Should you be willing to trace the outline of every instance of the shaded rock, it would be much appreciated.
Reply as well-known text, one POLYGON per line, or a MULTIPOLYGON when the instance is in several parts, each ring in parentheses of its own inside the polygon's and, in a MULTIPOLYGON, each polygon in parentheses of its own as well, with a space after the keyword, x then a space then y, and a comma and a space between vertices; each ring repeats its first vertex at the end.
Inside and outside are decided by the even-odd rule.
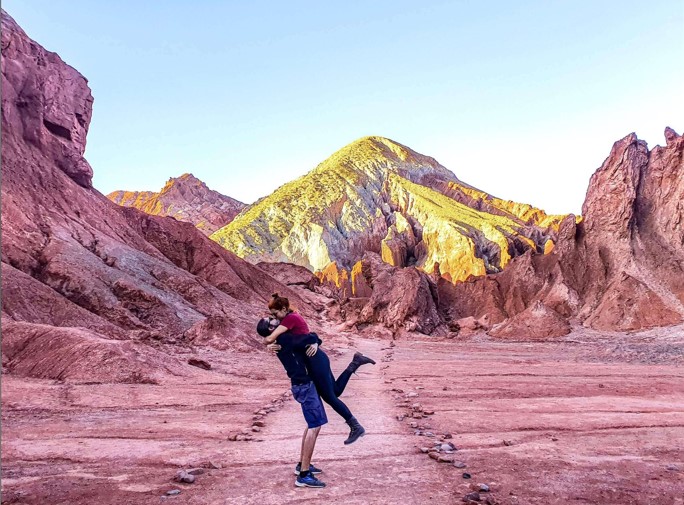
POLYGON ((191 358, 189 359, 188 360, 188 364, 207 370, 211 370, 211 365, 207 362, 203 360, 196 358, 191 358))
POLYGON ((543 338, 556 337, 568 334, 571 329, 569 324, 566 319, 553 310, 547 307, 540 302, 536 302, 520 313, 500 324, 495 326, 488 334, 495 337, 510 337, 524 339, 538 339, 543 338))

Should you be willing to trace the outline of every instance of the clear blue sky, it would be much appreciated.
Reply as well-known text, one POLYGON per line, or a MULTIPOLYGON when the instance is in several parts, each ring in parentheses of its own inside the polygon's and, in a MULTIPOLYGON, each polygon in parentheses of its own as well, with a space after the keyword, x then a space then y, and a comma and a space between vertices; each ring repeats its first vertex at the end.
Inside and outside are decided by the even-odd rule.
POLYGON ((555 213, 580 212, 590 176, 609 153, 613 142, 634 131, 652 146, 664 143, 663 130, 668 124, 680 133, 684 127, 684 4, 681 0, 619 1, 378 1, 153 1, 5 0, 2 6, 34 40, 58 54, 88 78, 95 100, 86 156, 95 170, 94 185, 105 194, 115 189, 159 190, 168 178, 189 171, 218 191, 249 203, 308 171, 345 144, 365 135, 383 135, 435 158, 464 181, 502 198, 530 203, 555 213))

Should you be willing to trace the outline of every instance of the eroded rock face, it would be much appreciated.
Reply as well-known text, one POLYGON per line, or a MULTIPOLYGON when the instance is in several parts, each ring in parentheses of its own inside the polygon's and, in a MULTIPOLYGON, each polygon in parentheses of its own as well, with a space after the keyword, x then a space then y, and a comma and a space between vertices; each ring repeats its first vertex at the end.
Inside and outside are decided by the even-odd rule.
MULTIPOLYGON (((31 40, 7 13, 2 11, 2 88, 3 134, 15 137, 47 158, 82 187, 88 188, 92 186, 92 169, 83 156, 86 144, 86 137, 91 118, 93 98, 85 78, 74 69, 64 63, 57 54, 47 51, 31 40)), ((5 153, 3 144, 3 158, 5 153)))
POLYGON ((208 188, 206 184, 192 175, 187 173, 177 178, 171 178, 159 193, 144 191, 146 192, 115 191, 106 196, 111 200, 122 206, 136 208, 148 214, 173 217, 178 220, 190 223, 194 225, 207 236, 232 221, 239 212, 247 206, 245 204, 208 188))
MULTIPOLYGON (((265 273, 209 240, 190 224, 167 217, 151 216, 132 208, 120 208, 90 186, 90 169, 82 158, 92 99, 84 78, 55 55, 33 43, 4 11, 2 15, 2 234, 3 355, 11 355, 9 368, 18 373, 52 378, 62 363, 64 370, 71 369, 73 357, 67 350, 75 346, 88 352, 94 360, 84 373, 91 373, 99 359, 125 363, 128 371, 106 373, 110 380, 121 380, 147 364, 137 347, 113 342, 182 343, 188 339, 187 332, 210 319, 230 322, 225 325, 227 348, 236 349, 229 342, 242 342, 238 337, 256 340, 253 323, 262 313, 271 293, 278 292, 298 302, 297 294, 265 273), (49 343, 49 352, 58 362, 36 354, 49 343), (25 347, 33 352, 18 352, 25 347), (78 325, 83 331, 71 331, 78 325)), ((80 372, 64 372, 69 377, 82 377, 80 372)), ((154 358, 153 368, 164 360, 154 358)), ((301 304, 303 313, 307 314, 307 304, 301 304)), ((95 380, 105 380, 104 376, 96 375, 95 380)))

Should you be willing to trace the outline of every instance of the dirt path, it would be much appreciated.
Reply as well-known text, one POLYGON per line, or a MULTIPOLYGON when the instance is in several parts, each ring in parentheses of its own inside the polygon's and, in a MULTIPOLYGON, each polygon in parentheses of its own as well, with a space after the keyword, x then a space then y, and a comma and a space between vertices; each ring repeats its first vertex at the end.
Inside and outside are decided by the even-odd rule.
MULTIPOLYGON (((367 430, 367 434, 355 444, 345 447, 342 442, 348 435, 348 426, 329 406, 326 410, 330 421, 321 431, 314 456, 314 463, 325 470, 319 477, 328 485, 325 489, 302 489, 294 486, 293 468, 300 448, 301 436, 304 426, 300 408, 293 400, 285 408, 267 417, 266 426, 259 434, 264 442, 246 442, 240 456, 248 465, 235 462, 231 472, 226 472, 199 496, 191 498, 187 503, 237 503, 267 505, 289 503, 338 503, 342 504, 421 503, 449 503, 452 497, 449 487, 435 471, 431 461, 416 452, 414 436, 394 417, 394 403, 389 391, 390 386, 384 382, 381 358, 388 352, 382 350, 386 344, 376 341, 358 341, 357 349, 376 358, 379 364, 363 366, 351 380, 342 398, 367 430)), ((354 350, 349 350, 340 357, 332 359, 332 368, 336 374, 343 371, 354 350)))

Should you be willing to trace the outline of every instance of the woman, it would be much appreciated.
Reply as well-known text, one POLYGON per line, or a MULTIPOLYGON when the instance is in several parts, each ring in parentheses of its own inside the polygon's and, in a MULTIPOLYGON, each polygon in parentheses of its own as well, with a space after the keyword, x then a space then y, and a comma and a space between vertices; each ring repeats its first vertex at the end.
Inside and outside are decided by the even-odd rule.
POLYGON ((345 445, 351 444, 365 434, 365 430, 344 403, 338 398, 344 390, 351 376, 361 365, 370 363, 375 365, 375 361, 358 352, 355 353, 351 362, 336 380, 330 366, 330 362, 326 353, 317 346, 322 343, 316 334, 311 333, 305 320, 296 312, 290 308, 289 300, 275 293, 268 305, 271 315, 279 320, 279 324, 270 335, 265 338, 265 344, 280 343, 286 343, 293 346, 309 346, 306 352, 307 360, 307 368, 321 398, 333 408, 345 421, 350 427, 349 437, 344 441, 345 445))

